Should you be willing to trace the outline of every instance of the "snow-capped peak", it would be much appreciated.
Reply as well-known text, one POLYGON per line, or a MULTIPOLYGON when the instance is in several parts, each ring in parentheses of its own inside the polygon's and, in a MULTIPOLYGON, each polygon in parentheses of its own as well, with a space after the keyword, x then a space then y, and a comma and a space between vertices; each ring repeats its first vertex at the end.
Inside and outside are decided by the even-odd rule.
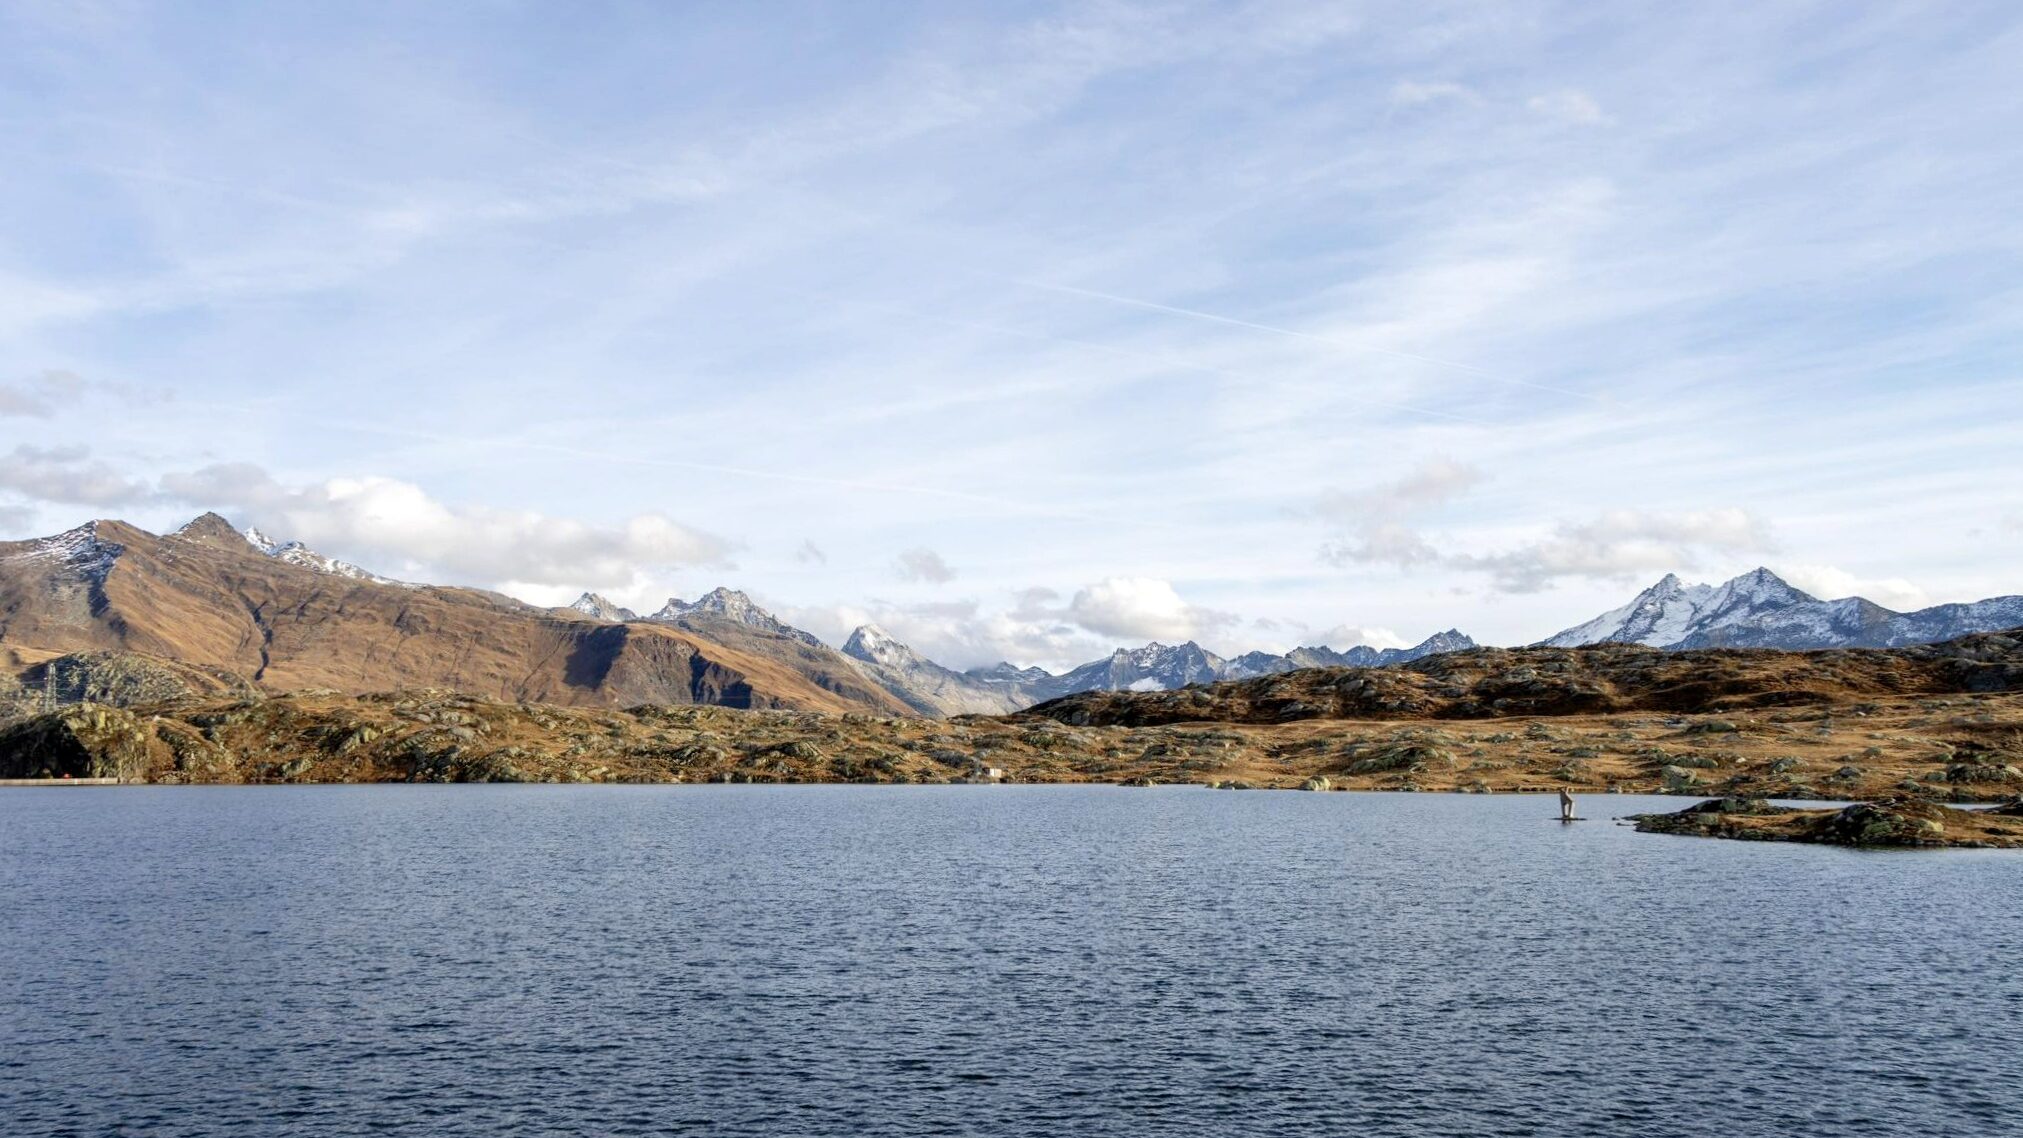
MULTIPOLYGON (((317 572, 349 579, 396 585, 404 583, 372 572, 357 565, 316 552, 299 541, 277 541, 254 526, 241 531, 241 536, 257 551, 271 558, 317 572)), ((204 522, 200 517, 192 526, 204 522)))
POLYGON ((1668 647, 1690 640, 1701 640, 1722 629, 1757 621, 1796 606, 1817 604, 1817 599, 1795 588, 1769 569, 1760 567, 1715 587, 1703 584, 1684 585, 1671 573, 1623 606, 1542 642, 1547 646, 1568 647, 1612 641, 1639 643, 1655 647, 1668 647))
POLYGON ((568 607, 573 610, 600 620, 620 622, 638 619, 633 611, 618 605, 599 594, 586 591, 568 607))
POLYGON ((1716 591, 1705 584, 1684 585, 1675 574, 1667 573, 1661 580, 1640 593, 1627 604, 1560 633, 1542 642, 1545 647, 1569 647, 1613 641, 1661 646, 1675 642, 1688 634, 1716 591))
POLYGON ((758 605, 744 592, 718 586, 691 603, 671 596, 662 608, 646 619, 657 622, 676 623, 695 617, 719 619, 795 639, 812 646, 821 646, 821 641, 812 635, 785 623, 758 605))
POLYGON ((845 655, 894 668, 903 668, 923 662, 921 657, 875 624, 866 624, 854 630, 842 648, 845 655))

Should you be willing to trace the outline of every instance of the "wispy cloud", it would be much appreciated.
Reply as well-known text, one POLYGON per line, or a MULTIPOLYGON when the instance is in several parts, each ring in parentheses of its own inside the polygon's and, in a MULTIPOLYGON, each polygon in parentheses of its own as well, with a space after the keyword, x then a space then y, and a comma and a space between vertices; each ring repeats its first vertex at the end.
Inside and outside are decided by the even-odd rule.
POLYGON ((1564 89, 1531 97, 1526 102, 1527 108, 1534 113, 1576 125, 1589 126, 1607 124, 1610 119, 1591 95, 1576 89, 1564 89))
POLYGON ((1698 568, 1707 552, 1757 554, 1775 549, 1764 524, 1744 510, 1730 508, 1679 513, 1656 513, 1632 510, 1611 511, 1589 521, 1557 526, 1549 536, 1503 551, 1487 554, 1450 554, 1442 560, 1453 568, 1490 574, 1498 588, 1515 593, 1536 592, 1569 577, 1629 583, 1645 575, 1698 568))
POLYGON ((62 410, 74 408, 89 397, 109 396, 132 407, 143 407, 159 403, 167 398, 167 393, 145 391, 123 384, 88 379, 68 370, 48 368, 29 378, 12 382, 0 382, 0 418, 15 417, 51 418, 62 410))
POLYGON ((1389 96, 1391 102, 1403 106, 1412 106, 1448 100, 1456 100, 1464 102, 1477 102, 1481 98, 1474 90, 1463 84, 1441 81, 1424 82, 1413 80, 1400 80, 1392 86, 1389 96))

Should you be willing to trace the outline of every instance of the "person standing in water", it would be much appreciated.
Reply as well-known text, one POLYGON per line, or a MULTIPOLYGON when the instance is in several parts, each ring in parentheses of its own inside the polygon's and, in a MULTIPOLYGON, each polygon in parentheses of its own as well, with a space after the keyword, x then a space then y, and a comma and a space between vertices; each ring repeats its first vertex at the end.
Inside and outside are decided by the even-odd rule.
POLYGON ((1560 788, 1559 797, 1561 812, 1560 821, 1565 822, 1576 820, 1574 814, 1575 802, 1573 798, 1565 788, 1560 788))

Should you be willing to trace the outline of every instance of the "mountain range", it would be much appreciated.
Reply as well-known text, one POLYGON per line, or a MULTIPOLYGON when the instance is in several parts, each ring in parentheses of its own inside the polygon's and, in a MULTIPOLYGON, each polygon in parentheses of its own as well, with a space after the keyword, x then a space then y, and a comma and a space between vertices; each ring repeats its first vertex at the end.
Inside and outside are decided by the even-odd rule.
POLYGON ((326 689, 352 693, 408 688, 456 689, 489 698, 568 705, 715 704, 754 708, 906 715, 910 710, 836 652, 707 613, 682 612, 677 622, 606 623, 569 610, 547 610, 482 590, 392 582, 297 546, 249 536, 209 513, 168 535, 156 535, 116 520, 95 521, 50 538, 0 544, 0 652, 19 678, 36 669, 45 681, 58 658, 89 657, 117 670, 146 671, 145 661, 169 662, 271 691, 326 689))
POLYGON ((1768 569, 1759 568, 1717 586, 1685 583, 1670 573, 1623 606, 1539 642, 1543 647, 1570 647, 1607 642, 1626 642, 1671 649, 1735 647, 1795 649, 1891 647, 1942 641, 1970 633, 2023 626, 2023 596, 2005 596, 1964 604, 1943 604, 1904 614, 1859 597, 1823 601, 1789 584, 1768 569))
MULTIPOLYGON (((357 693, 403 687, 453 688, 492 698, 564 704, 715 703, 741 707, 945 716, 1010 713, 1060 697, 1094 691, 1157 691, 1320 668, 1391 666, 1477 647, 1473 639, 1451 628, 1406 649, 1308 647, 1225 658, 1193 642, 1122 649, 1059 674, 1006 662, 960 672, 927 659, 876 625, 859 626, 838 650, 780 620, 737 589, 717 588, 690 602, 674 598, 646 617, 589 591, 567 607, 546 609, 482 590, 400 582, 208 514, 163 537, 119 521, 99 520, 49 538, 0 544, 0 660, 21 677, 57 658, 121 652, 175 666, 142 670, 156 682, 208 685, 216 690, 321 688, 357 693)), ((1718 586, 1688 585, 1670 574, 1623 606, 1540 642, 1546 648, 1626 641, 1656 647, 1884 647, 1934 642, 1977 631, 2023 626, 2023 596, 1897 613, 1857 597, 1823 602, 1759 568, 1718 586)))

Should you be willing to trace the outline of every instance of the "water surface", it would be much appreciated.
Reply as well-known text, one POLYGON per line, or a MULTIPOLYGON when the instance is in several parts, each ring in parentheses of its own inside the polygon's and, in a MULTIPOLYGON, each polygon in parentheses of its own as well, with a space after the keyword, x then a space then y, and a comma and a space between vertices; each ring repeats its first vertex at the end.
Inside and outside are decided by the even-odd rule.
POLYGON ((1633 834, 1607 816, 1680 806, 1678 799, 1584 798, 1588 823, 1560 826, 1547 798, 1213 792, 1190 787, 359 787, 27 789, 0 794, 0 1131, 8 1135, 525 1134, 1042 1135, 1998 1133, 2023 1116, 2023 856, 1990 851, 1893 854, 1633 834))

